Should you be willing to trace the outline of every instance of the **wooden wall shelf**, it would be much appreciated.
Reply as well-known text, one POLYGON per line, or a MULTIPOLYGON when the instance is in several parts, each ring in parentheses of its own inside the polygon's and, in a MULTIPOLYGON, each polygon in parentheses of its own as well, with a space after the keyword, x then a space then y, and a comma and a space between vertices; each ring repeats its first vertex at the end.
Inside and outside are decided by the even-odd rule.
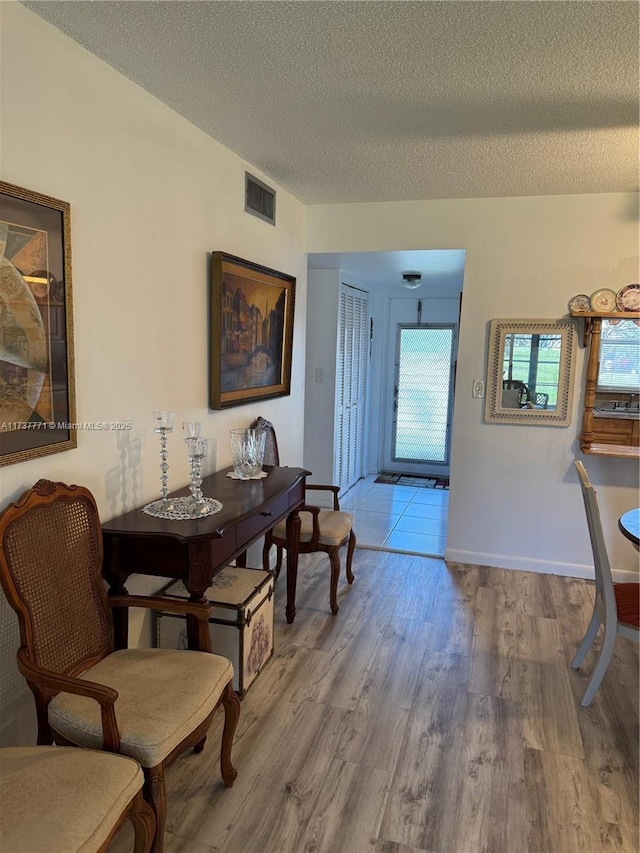
POLYGON ((585 454, 623 458, 640 459, 640 442, 639 433, 640 421, 632 419, 601 418, 594 412, 598 374, 602 321, 611 319, 640 321, 640 312, 611 312, 604 314, 592 312, 571 312, 571 317, 584 319, 585 323, 583 341, 585 347, 589 348, 581 434, 579 438, 581 451, 585 454))
POLYGON ((583 453, 587 455, 596 455, 623 458, 627 458, 640 459, 640 448, 628 446, 592 443, 585 449, 581 448, 583 453))
POLYGON ((574 318, 583 318, 585 322, 583 338, 583 346, 589 347, 593 328, 593 323, 595 319, 602 320, 608 319, 627 320, 640 320, 640 312, 610 312, 606 313, 586 312, 575 312, 571 311, 570 316, 574 318))

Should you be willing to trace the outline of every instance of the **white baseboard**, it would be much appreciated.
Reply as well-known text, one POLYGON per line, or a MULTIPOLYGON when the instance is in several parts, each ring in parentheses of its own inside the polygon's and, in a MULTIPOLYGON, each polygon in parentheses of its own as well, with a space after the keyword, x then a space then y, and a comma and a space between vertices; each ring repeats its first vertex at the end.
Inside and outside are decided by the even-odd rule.
MULTIPOLYGON (((592 566, 577 564, 552 562, 519 557, 465 551, 446 548, 445 555, 446 561, 504 569, 527 571, 544 574, 549 574, 594 580, 594 570, 592 566)), ((612 569, 612 575, 615 582, 639 582, 640 577, 637 572, 612 569)))
POLYGON ((612 569, 612 575, 614 582, 619 583, 639 583, 639 573, 626 570, 620 570, 612 569))

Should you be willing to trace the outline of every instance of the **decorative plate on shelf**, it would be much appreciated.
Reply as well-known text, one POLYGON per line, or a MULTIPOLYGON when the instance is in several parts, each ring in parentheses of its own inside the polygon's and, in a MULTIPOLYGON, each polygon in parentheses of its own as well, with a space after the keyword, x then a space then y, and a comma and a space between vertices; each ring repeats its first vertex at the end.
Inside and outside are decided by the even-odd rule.
POLYGON ((634 283, 626 286, 620 289, 616 297, 616 305, 618 310, 622 312, 636 312, 640 311, 640 284, 634 283))
POLYGON ((590 297, 585 294, 579 294, 572 298, 569 303, 569 310, 575 313, 591 311, 591 304, 590 297))
POLYGON ((590 300, 591 310, 598 313, 608 313, 616 310, 616 293, 612 290, 607 288, 603 288, 596 291, 591 295, 590 300))

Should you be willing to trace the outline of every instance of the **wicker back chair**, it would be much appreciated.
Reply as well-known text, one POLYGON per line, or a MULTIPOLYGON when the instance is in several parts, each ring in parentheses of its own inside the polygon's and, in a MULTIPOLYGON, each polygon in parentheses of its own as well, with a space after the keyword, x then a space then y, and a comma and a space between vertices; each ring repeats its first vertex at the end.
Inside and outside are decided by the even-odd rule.
POLYGON ((265 446, 263 464, 279 466, 279 453, 277 440, 273 424, 262 417, 257 417, 252 424, 252 428, 259 429, 265 432, 265 446))
MULTIPOLYGON (((353 584, 352 561, 356 543, 356 537, 352 526, 353 520, 351 514, 340 510, 338 495, 340 487, 333 485, 306 484, 305 489, 305 505, 300 509, 301 529, 299 545, 300 553, 324 552, 329 556, 331 569, 330 590, 330 608, 333 615, 337 614, 339 607, 337 599, 337 588, 340 570, 339 549, 347 545, 346 574, 348 583, 353 584), (323 491, 331 494, 332 509, 324 509, 306 503, 306 494, 311 491, 323 491)), ((276 574, 279 574, 282 564, 283 551, 287 544, 286 521, 281 521, 265 537, 263 553, 263 569, 268 570, 270 566, 270 551, 272 546, 276 546, 276 574)), ((264 464, 279 465, 279 455, 276 434, 272 423, 259 416, 250 426, 266 431, 264 464)))
POLYGON ((21 641, 17 663, 35 698, 38 721, 38 743, 88 747, 126 754, 140 762, 146 777, 146 794, 155 812, 157 827, 153 851, 162 850, 166 805, 164 769, 179 754, 193 746, 198 753, 204 746, 206 733, 218 705, 224 706, 225 720, 221 752, 221 766, 224 783, 230 788, 237 774, 231 763, 231 747, 239 712, 239 701, 232 688, 233 667, 226 658, 203 651, 184 651, 160 649, 115 649, 112 607, 140 607, 190 615, 202 624, 197 636, 209 638, 207 623, 212 609, 206 605, 166 598, 139 596, 107 596, 102 578, 102 537, 97 507, 91 493, 85 488, 41 480, 0 515, 0 581, 9 603, 18 615, 21 641))
POLYGON ((60 489, 50 489, 44 480, 36 484, 37 500, 31 495, 31 510, 18 513, 8 511, 3 518, 2 563, 8 571, 3 580, 9 598, 18 615, 23 643, 33 664, 60 674, 74 676, 113 651, 113 632, 106 592, 101 574, 102 546, 100 527, 96 524, 97 510, 91 494, 79 489, 62 494, 60 489))
POLYGON ((536 392, 532 395, 533 397, 532 402, 535 407, 544 409, 548 409, 549 394, 542 392, 536 392))

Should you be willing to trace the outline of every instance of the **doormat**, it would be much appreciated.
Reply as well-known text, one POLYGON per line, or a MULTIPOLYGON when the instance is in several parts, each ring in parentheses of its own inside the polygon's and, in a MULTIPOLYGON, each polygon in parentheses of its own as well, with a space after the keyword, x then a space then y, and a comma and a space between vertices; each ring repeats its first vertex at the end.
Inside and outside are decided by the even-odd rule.
POLYGON ((435 478, 423 476, 404 475, 386 472, 381 472, 376 479, 374 483, 381 483, 425 488, 440 489, 449 489, 449 478, 435 478))

